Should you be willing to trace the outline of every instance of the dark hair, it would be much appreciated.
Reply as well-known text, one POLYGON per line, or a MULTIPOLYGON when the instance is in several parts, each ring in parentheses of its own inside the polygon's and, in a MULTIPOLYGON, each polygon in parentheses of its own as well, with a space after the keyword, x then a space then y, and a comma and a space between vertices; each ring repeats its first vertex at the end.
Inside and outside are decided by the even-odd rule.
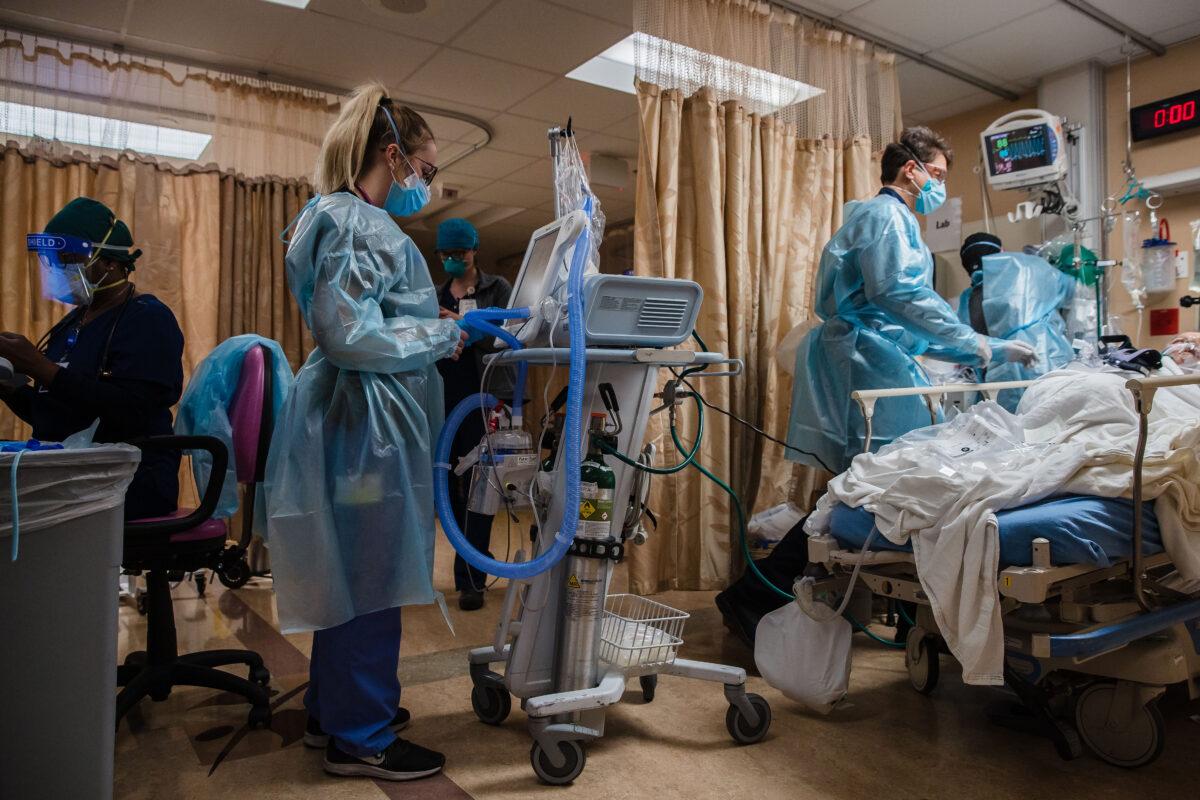
POLYGON ((881 183, 886 184, 893 183, 906 163, 915 160, 921 163, 931 162, 939 152, 946 158, 948 168, 953 162, 953 151, 946 139, 926 126, 916 126, 905 129, 899 138, 898 142, 890 143, 884 149, 881 160, 881 183))

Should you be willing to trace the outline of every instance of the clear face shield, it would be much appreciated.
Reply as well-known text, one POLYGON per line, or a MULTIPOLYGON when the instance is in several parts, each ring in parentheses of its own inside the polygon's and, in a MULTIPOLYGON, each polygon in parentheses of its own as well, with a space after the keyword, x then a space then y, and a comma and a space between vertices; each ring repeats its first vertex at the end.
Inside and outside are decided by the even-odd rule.
POLYGON ((42 293, 45 298, 73 305, 90 305, 99 286, 88 278, 87 271, 105 250, 124 253, 128 251, 126 247, 113 246, 103 243, 94 243, 78 237, 52 234, 28 234, 27 239, 27 250, 37 257, 41 281, 42 293))

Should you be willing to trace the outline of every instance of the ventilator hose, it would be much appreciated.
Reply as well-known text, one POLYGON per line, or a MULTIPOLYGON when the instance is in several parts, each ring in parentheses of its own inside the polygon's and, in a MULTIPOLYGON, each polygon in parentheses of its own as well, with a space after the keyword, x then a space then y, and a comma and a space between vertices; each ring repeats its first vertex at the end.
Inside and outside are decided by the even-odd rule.
MULTIPOLYGON (((434 478, 435 507, 444 532, 456 551, 473 567, 489 574, 512 580, 526 580, 552 568, 563 558, 573 541, 577 528, 581 489, 583 393, 586 376, 586 346, 583 310, 583 275, 590 249, 590 225, 586 225, 576 243, 569 272, 567 290, 568 328, 570 336, 567 408, 564 426, 566 475, 563 520, 550 548, 531 561, 515 563, 498 561, 477 550, 467 539, 459 527, 449 502, 449 462, 452 443, 461 424, 472 411, 478 411, 480 404, 494 405, 498 402, 493 395, 482 393, 465 398, 451 412, 444 424, 435 449, 434 478)), ((521 343, 502 329, 483 320, 513 318, 512 311, 488 309, 487 313, 467 312, 468 326, 494 333, 516 350, 522 349, 521 343)), ((523 397, 525 370, 519 369, 517 396, 523 397)), ((589 197, 584 209, 590 217, 592 205, 589 197)), ((530 310, 522 309, 526 317, 530 310)))

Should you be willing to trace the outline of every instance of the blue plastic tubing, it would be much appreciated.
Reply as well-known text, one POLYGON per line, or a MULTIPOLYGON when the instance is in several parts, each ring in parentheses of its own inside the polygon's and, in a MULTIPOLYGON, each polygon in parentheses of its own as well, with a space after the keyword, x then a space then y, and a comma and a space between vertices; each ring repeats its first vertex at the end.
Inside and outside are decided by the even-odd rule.
MULTIPOLYGON (((583 275, 590 248, 590 225, 585 227, 576 244, 569 272, 567 306, 570 337, 567 409, 564 426, 566 485, 563 520, 550 548, 531 561, 515 563, 496 560, 475 549, 463 534, 450 506, 448 477, 451 445, 462 422, 471 412, 478 413, 481 403, 492 407, 498 402, 493 395, 480 393, 465 398, 448 415, 437 442, 433 477, 436 510, 444 532, 454 548, 471 566, 486 573, 512 580, 527 580, 555 566, 566 553, 575 537, 580 496, 580 483, 583 397, 586 374, 586 347, 583 331, 583 310, 582 297, 583 275)), ((488 320, 529 317, 529 309, 486 309, 469 312, 463 317, 469 326, 499 337, 515 350, 521 349, 520 341, 488 320)), ((519 365, 513 406, 515 414, 523 402, 526 364, 523 360, 519 365)))

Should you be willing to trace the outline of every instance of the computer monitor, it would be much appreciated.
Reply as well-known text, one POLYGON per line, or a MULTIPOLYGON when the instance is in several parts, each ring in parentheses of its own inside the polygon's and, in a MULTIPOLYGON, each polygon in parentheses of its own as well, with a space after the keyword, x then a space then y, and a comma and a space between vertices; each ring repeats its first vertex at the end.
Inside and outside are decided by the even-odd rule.
POLYGON ((528 307, 532 313, 528 320, 511 320, 505 323, 506 329, 525 344, 532 343, 565 303, 565 288, 574 247, 588 223, 586 213, 577 210, 535 231, 531 236, 514 289, 510 297, 508 308, 528 307), (549 309, 545 308, 547 298, 554 301, 549 309))

